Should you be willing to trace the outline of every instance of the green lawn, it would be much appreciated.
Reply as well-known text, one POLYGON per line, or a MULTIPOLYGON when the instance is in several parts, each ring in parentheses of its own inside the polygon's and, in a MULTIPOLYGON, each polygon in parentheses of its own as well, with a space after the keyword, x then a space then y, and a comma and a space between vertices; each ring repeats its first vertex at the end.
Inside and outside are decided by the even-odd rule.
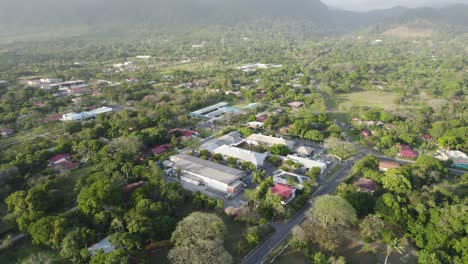
POLYGON ((395 100, 398 96, 394 93, 385 92, 379 91, 363 91, 361 92, 357 92, 335 96, 332 100, 329 101, 330 105, 338 111, 345 111, 345 112, 353 107, 360 107, 383 108, 386 110, 392 110, 402 107, 394 103, 395 100))
POLYGON ((54 259, 53 263, 70 263, 65 261, 60 257, 55 252, 32 244, 30 239, 26 238, 23 242, 21 242, 14 246, 4 251, 0 255, 0 263, 5 264, 13 263, 17 263, 32 254, 36 254, 40 252, 48 254, 54 259))

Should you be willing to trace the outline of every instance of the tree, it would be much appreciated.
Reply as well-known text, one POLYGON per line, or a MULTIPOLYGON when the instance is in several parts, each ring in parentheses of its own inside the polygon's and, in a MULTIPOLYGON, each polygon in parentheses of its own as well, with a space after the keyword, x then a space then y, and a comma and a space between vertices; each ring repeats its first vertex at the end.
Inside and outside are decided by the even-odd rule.
POLYGON ((387 245, 387 252, 386 257, 384 263, 385 264, 387 264, 388 258, 389 257, 391 253, 396 252, 394 253, 402 254, 403 252, 403 247, 400 246, 400 242, 398 238, 396 238, 392 240, 390 244, 387 245))
POLYGON ((409 178, 408 172, 404 169, 400 168, 395 168, 397 169, 391 169, 385 172, 384 176, 382 178, 382 184, 384 188, 392 192, 397 193, 405 193, 409 192, 412 188, 412 184, 408 178, 409 178))
POLYGON ((224 236, 226 232, 226 227, 224 223, 219 217, 214 214, 194 212, 182 220, 177 226, 171 237, 171 241, 174 245, 174 247, 169 253, 168 258, 174 263, 192 263, 196 264, 209 263, 232 263, 232 258, 224 248, 223 245, 224 236))
POLYGON ((185 146, 191 150, 193 156, 193 153, 194 155, 196 149, 200 148, 201 142, 201 141, 198 137, 194 137, 189 139, 184 142, 185 146))
POLYGON ((290 150, 287 146, 279 144, 275 144, 269 148, 269 152, 275 155, 279 155, 284 156, 288 155, 291 151, 290 150))
POLYGON ((105 210, 109 206, 116 205, 120 205, 122 201, 122 194, 121 187, 114 184, 109 180, 103 179, 95 182, 88 187, 83 188, 80 192, 78 196, 78 208, 85 214, 89 215, 93 215, 98 212, 105 210))
POLYGON ((341 159, 347 159, 357 154, 358 150, 352 143, 335 138, 329 138, 325 140, 325 144, 324 145, 327 150, 329 153, 338 157, 341 159))
POLYGON ((81 254, 81 249, 86 248, 94 239, 95 235, 94 231, 87 228, 78 227, 66 234, 61 244, 61 249, 60 251, 61 255, 71 259, 76 263, 80 258, 81 254))
POLYGON ((304 138, 312 141, 319 142, 323 141, 324 137, 318 130, 309 130, 304 134, 304 138))
POLYGON ((252 181, 258 184, 260 184, 266 177, 266 171, 264 170, 257 170, 252 173, 252 181))
POLYGON ((385 224, 383 220, 382 220, 377 216, 373 214, 370 214, 363 219, 359 225, 360 229, 360 233, 362 238, 368 241, 372 241, 378 238, 380 235, 385 226, 385 224))
POLYGON ((355 210, 350 203, 343 198, 336 196, 329 195, 321 196, 315 200, 313 208, 307 212, 307 217, 316 219, 321 225, 328 227, 336 225, 341 226, 347 226, 353 224, 357 222, 357 216, 355 210))
POLYGON ((48 254, 40 252, 40 253, 30 255, 24 259, 23 259, 18 263, 23 264, 52 264, 54 261, 52 257, 48 254))
POLYGON ((321 168, 317 167, 314 167, 310 169, 306 172, 306 177, 307 175, 310 179, 315 181, 320 175, 321 173, 321 168))
POLYGON ((28 230, 34 244, 40 244, 48 246, 55 248, 58 248, 66 234, 67 222, 65 218, 58 217, 54 216, 46 216, 32 223, 28 230))

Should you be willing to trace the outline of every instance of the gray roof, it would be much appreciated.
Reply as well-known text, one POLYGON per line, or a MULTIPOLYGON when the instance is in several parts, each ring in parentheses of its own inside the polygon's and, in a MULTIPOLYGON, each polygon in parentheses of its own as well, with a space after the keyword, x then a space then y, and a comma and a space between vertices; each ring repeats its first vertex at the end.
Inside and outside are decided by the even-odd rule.
POLYGON ((212 152, 216 149, 224 145, 236 145, 242 142, 243 140, 239 132, 235 131, 232 132, 212 141, 201 145, 200 149, 205 150, 209 150, 207 151, 212 152))
POLYGON ((244 175, 243 171, 216 163, 206 160, 184 154, 178 154, 170 157, 170 158, 175 164, 175 166, 185 171, 189 172, 224 183, 229 185, 237 180, 244 175))

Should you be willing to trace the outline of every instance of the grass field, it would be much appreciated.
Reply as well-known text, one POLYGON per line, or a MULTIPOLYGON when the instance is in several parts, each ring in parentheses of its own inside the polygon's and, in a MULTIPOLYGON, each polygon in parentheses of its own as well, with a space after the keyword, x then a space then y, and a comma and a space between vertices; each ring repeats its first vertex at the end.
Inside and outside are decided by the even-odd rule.
POLYGON ((402 107, 394 103, 396 98, 397 98, 397 94, 379 91, 364 91, 362 92, 356 92, 348 94, 339 95, 334 98, 336 110, 341 111, 346 111, 353 107, 360 107, 383 108, 386 110, 392 110, 402 107))

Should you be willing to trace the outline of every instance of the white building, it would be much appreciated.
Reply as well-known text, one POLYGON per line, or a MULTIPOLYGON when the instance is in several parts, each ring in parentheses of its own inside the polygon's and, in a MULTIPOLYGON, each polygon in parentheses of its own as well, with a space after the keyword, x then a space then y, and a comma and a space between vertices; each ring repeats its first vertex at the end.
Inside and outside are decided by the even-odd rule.
POLYGON ((235 158, 241 161, 244 161, 249 162, 253 164, 258 168, 262 166, 263 166, 264 162, 268 155, 268 153, 259 153, 232 146, 224 145, 212 151, 215 153, 220 154, 224 157, 230 157, 235 158))
POLYGON ((246 138, 246 142, 253 145, 258 145, 263 144, 267 146, 268 147, 270 147, 274 145, 284 145, 288 147, 289 149, 293 149, 295 142, 291 140, 283 139, 285 138, 280 138, 258 134, 253 134, 246 138))
POLYGON ((436 155, 435 158, 443 161, 452 160, 454 164, 468 164, 468 156, 463 152, 456 150, 439 150, 436 155))
POLYGON ((174 169, 179 169, 183 172, 180 176, 181 180, 192 184, 201 185, 205 185, 213 189, 229 194, 235 194, 243 190, 241 178, 246 174, 243 171, 216 163, 184 154, 178 154, 170 157, 170 159, 174 164, 174 169))
POLYGON ((73 113, 75 112, 65 114, 62 116, 62 120, 65 121, 80 121, 92 118, 94 118, 98 115, 111 112, 113 111, 113 109, 108 107, 102 107, 91 111, 86 111, 79 113, 73 113))
POLYGON ((318 161, 300 157, 291 155, 289 155, 288 154, 287 159, 299 163, 304 167, 308 169, 315 168, 313 167, 318 167, 320 168, 322 173, 324 172, 327 166, 327 164, 321 161, 318 161))
POLYGON ((236 146, 243 142, 243 140, 240 133, 236 131, 234 131, 230 133, 220 137, 212 141, 205 143, 200 146, 200 150, 206 150, 210 152, 212 152, 216 149, 224 145, 236 146))

